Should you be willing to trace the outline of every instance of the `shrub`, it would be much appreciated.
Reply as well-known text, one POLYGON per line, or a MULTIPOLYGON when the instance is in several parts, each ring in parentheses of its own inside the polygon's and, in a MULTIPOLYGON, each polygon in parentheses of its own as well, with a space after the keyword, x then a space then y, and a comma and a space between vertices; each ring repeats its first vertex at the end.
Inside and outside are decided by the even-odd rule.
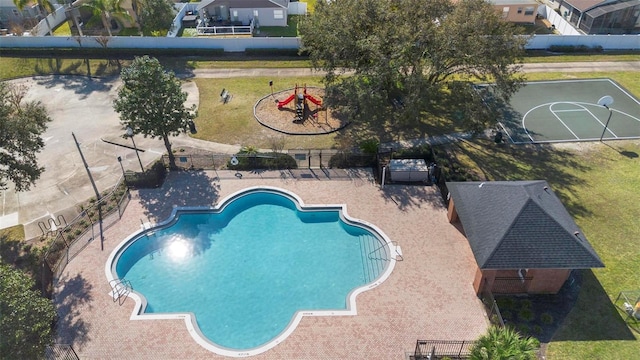
POLYGON ((297 56, 303 57, 308 55, 304 54, 300 54, 298 49, 290 49, 268 48, 247 48, 244 53, 248 56, 254 56, 259 57, 266 56, 299 57, 297 56))
POLYGON ((405 149, 401 149, 394 152, 394 157, 399 158, 422 158, 428 163, 435 161, 433 155, 431 148, 428 144, 420 145, 405 149))
POLYGON ((548 50, 552 52, 573 53, 589 53, 594 52, 598 53, 603 51, 602 46, 598 45, 593 47, 589 47, 585 45, 551 45, 548 50))
POLYGON ((520 310, 518 314, 519 319, 520 319, 524 321, 530 321, 534 319, 534 315, 532 310, 528 308, 524 308, 520 310))
POLYGON ((143 173, 132 172, 128 171, 125 175, 125 180, 127 185, 134 188, 156 188, 161 186, 166 176, 167 171, 162 161, 163 160, 158 160, 148 169, 143 173))
POLYGON ((554 320, 553 316, 551 314, 547 313, 543 313, 540 318, 542 323, 546 325, 550 325, 553 324, 554 320))
POLYGON ((516 329, 521 335, 525 336, 529 334, 530 330, 530 329, 529 325, 523 323, 519 323, 521 324, 518 324, 516 329))
POLYGON ((368 139, 370 140, 365 140, 360 144, 360 148, 364 153, 371 154, 376 154, 378 150, 379 142, 375 139, 368 139))
POLYGON ((266 169, 293 169, 297 168, 297 164, 294 158, 289 155, 275 152, 257 154, 259 153, 251 151, 242 151, 238 154, 248 154, 248 156, 237 157, 238 161, 238 165, 233 165, 229 162, 227 163, 227 167, 232 170, 243 170, 266 169))
POLYGON ((541 326, 537 325, 536 325, 534 326, 533 326, 532 330, 534 334, 539 335, 543 333, 543 330, 541 326))

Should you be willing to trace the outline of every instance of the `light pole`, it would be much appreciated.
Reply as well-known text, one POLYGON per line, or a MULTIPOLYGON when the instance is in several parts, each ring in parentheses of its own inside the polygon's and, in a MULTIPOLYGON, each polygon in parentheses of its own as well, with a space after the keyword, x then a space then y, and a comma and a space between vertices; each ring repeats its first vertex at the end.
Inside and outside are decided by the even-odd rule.
POLYGON ((120 156, 118 156, 117 159, 121 167, 123 175, 123 177, 125 176, 125 172, 122 162, 122 157, 120 156))
POLYGON ((131 138, 133 144, 134 150, 138 159, 141 169, 142 172, 144 173, 145 170, 140 158, 137 147, 136 146, 133 135, 134 135, 133 130, 132 128, 128 127, 126 129, 126 135, 131 138))
POLYGON ((608 127, 612 114, 612 110, 610 106, 614 101, 612 97, 607 95, 605 96, 604 96, 598 100, 598 105, 600 105, 604 107, 608 110, 609 110, 609 115, 607 120, 600 138, 600 142, 602 142, 603 137, 608 127))
MULTIPOLYGON (((73 138, 81 157, 84 166, 86 170, 92 186, 96 195, 96 202, 98 210, 98 215, 101 244, 101 250, 104 250, 104 238, 103 234, 102 213, 102 203, 100 193, 98 190, 90 171, 88 164, 85 159, 81 149, 80 145, 77 140, 74 133, 72 132, 73 138)), ((92 227, 93 230, 93 224, 92 227)))

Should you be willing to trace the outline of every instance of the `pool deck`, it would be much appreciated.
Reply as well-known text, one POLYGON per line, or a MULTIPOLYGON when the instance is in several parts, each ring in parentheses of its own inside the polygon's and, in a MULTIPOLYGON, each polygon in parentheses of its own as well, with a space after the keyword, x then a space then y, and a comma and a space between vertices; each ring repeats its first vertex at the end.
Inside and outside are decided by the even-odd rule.
POLYGON ((242 173, 242 178, 229 171, 198 171, 170 174, 162 189, 132 191, 132 198, 121 220, 106 230, 102 251, 99 239, 93 241, 67 265, 55 289, 59 317, 57 342, 72 344, 80 359, 216 359, 224 357, 208 351, 196 343, 189 334, 183 320, 129 320, 135 302, 128 298, 121 304, 113 301, 104 271, 105 263, 112 250, 126 237, 141 229, 141 221, 159 222, 167 217, 174 206, 211 206, 232 193, 247 187, 265 185, 286 189, 295 193, 307 204, 346 204, 349 216, 375 224, 403 249, 404 260, 398 262, 390 277, 381 285, 356 297, 358 316, 322 317, 304 317, 290 336, 272 349, 250 358, 255 359, 343 359, 355 357, 373 359, 408 359, 418 339, 445 340, 473 340, 483 333, 488 325, 481 302, 475 295, 472 285, 476 267, 469 245, 461 232, 447 221, 446 210, 435 187, 421 186, 388 185, 383 189, 373 182, 371 173, 365 170, 333 171, 329 174, 308 171, 242 173))

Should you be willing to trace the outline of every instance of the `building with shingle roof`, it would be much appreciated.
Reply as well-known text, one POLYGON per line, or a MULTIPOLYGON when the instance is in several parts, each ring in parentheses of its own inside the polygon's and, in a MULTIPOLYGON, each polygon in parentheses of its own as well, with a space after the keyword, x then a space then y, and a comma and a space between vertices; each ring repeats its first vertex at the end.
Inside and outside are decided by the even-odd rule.
POLYGON ((210 18, 212 22, 220 21, 231 22, 241 22, 245 25, 249 24, 251 20, 259 20, 260 26, 287 26, 287 21, 289 0, 205 0, 200 2, 197 8, 198 13, 203 17, 210 18))
POLYGON ((571 270, 604 267, 603 263, 560 200, 551 189, 545 180, 528 181, 458 182, 447 182, 450 197, 449 204, 449 219, 451 223, 459 221, 471 248, 478 266, 474 287, 479 294, 484 290, 490 290, 497 293, 557 293, 570 275, 571 270))
POLYGON ((570 23, 587 34, 635 34, 640 33, 640 0, 560 0, 558 8, 561 15, 570 23))

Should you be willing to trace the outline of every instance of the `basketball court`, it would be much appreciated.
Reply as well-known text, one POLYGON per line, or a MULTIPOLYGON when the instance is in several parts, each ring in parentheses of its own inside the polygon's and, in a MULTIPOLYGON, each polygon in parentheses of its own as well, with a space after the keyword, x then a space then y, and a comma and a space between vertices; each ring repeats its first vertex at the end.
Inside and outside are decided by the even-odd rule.
POLYGON ((585 79, 583 80, 569 80, 530 82, 513 95, 510 106, 505 112, 502 120, 499 124, 505 134, 505 138, 516 144, 589 141, 626 139, 640 139, 640 101, 617 83, 609 79, 585 79))

